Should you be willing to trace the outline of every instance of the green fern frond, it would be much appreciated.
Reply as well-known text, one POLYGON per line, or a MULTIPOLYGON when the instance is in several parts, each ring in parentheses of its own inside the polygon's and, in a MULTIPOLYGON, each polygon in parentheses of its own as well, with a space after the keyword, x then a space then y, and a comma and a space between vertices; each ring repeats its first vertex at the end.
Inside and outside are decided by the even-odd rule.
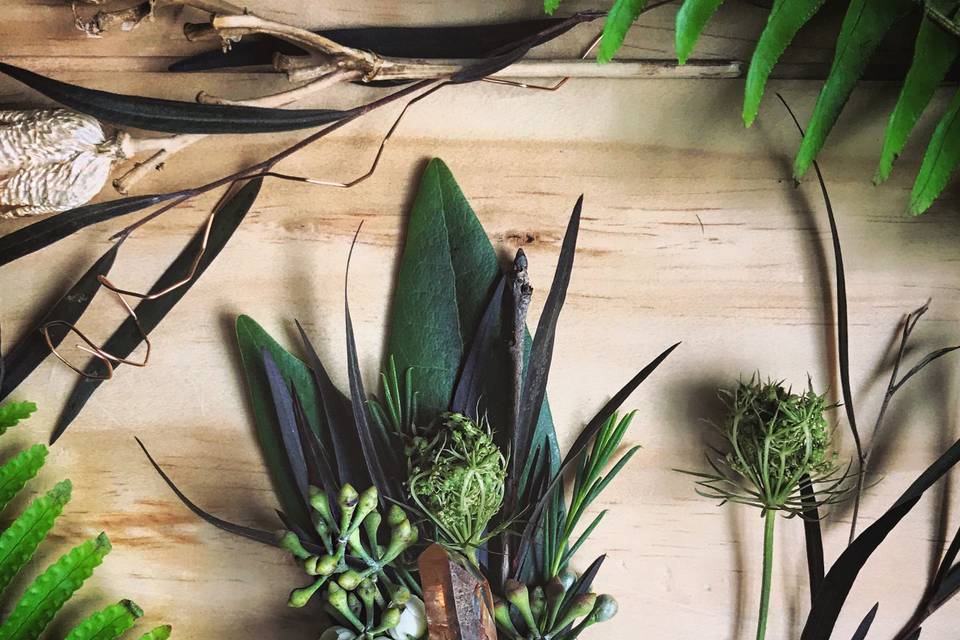
POLYGON ((872 54, 893 24, 915 6, 914 0, 886 0, 879 2, 872 0, 852 0, 843 21, 831 69, 817 100, 794 164, 794 176, 797 180, 804 175, 822 148, 826 139, 864 70, 872 54))
POLYGON ((599 62, 609 62, 622 45, 626 35, 631 26, 643 10, 646 4, 646 0, 616 0, 608 14, 605 22, 597 56, 599 62))
POLYGON ((958 91, 936 127, 925 153, 911 195, 909 210, 912 215, 919 215, 929 208, 945 187, 954 169, 960 161, 960 91, 958 91))
POLYGON ((544 10, 548 15, 552 15, 559 7, 562 1, 563 0, 544 0, 544 10))
POLYGON ((118 603, 113 604, 93 614, 78 625, 66 636, 65 640, 114 640, 133 627, 137 619, 143 615, 142 609, 131 600, 124 600, 118 603))
POLYGON ((166 640, 170 637, 172 630, 171 626, 167 625, 163 625, 154 629, 140 637, 139 640, 166 640))
POLYGON ((111 550, 111 546, 106 534, 102 533, 96 538, 87 541, 71 550, 38 576, 17 604, 12 612, 0 627, 0 640, 35 640, 63 605, 82 585, 111 550))
POLYGON ((0 592, 7 588, 10 582, 31 558, 38 547, 52 527, 71 497, 71 482, 66 480, 59 483, 45 495, 34 500, 31 504, 0 536, 0 592))
POLYGON ((916 123, 960 52, 960 40, 925 15, 923 19, 917 36, 913 59, 897 102, 886 127, 880 161, 874 181, 878 183, 885 181, 890 175, 894 162, 903 149, 916 123))
POLYGON ((2 511, 29 480, 33 478, 43 465, 48 451, 46 446, 38 444, 22 452, 0 467, 0 511, 2 511))
POLYGON ((825 4, 825 0, 776 0, 772 8, 766 25, 762 33, 752 56, 745 84, 744 99, 742 116, 745 126, 751 126, 757 115, 769 76, 780 57, 800 30, 825 4))
POLYGON ((723 3, 724 0, 686 0, 682 5, 676 16, 676 23, 675 44, 677 57, 680 64, 685 64, 706 24, 723 3))
POLYGON ((31 414, 37 410, 36 404, 31 402, 13 402, 0 405, 0 436, 9 428, 17 425, 19 421, 29 418, 31 414))

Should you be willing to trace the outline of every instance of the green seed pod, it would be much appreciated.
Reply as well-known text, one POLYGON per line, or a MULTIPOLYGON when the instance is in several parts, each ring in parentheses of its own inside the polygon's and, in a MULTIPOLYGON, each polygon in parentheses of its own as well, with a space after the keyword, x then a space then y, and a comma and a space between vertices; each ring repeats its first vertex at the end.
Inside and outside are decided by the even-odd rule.
POLYGON ((334 581, 327 582, 327 591, 326 596, 327 602, 334 611, 358 629, 362 629, 363 625, 359 619, 350 608, 348 594, 334 581))
POLYGON ((338 505, 340 509, 341 515, 340 529, 341 533, 349 531, 353 514, 359 500, 359 495, 355 489, 348 483, 342 486, 338 499, 338 505))
POLYGON ((370 631, 371 636, 382 633, 394 628, 399 624, 401 616, 400 610, 395 607, 389 607, 381 614, 380 623, 376 628, 370 631))
POLYGON ((405 585, 398 585, 393 590, 391 594, 391 603, 397 605, 403 605, 407 603, 412 595, 410 591, 405 585))
POLYGON ((494 606, 494 615, 497 625, 513 637, 519 637, 520 635, 512 621, 510 614, 510 605, 499 599, 495 599, 494 606))
POLYGON ((540 635, 538 627, 533 616, 530 604, 529 592, 527 586, 524 584, 512 579, 508 579, 504 584, 504 594, 509 602, 518 610, 529 632, 536 635, 540 635))
POLYGON ((331 555, 326 555, 318 558, 315 568, 317 575, 328 576, 332 575, 337 569, 339 564, 337 558, 331 555))
POLYGON ((312 486, 310 488, 310 505, 331 529, 334 525, 333 515, 330 506, 329 499, 326 493, 312 486))
POLYGON ((575 596, 571 601, 569 606, 563 613, 562 617, 556 628, 563 628, 572 623, 577 619, 587 616, 593 611, 597 598, 596 593, 587 593, 575 596))
POLYGON ((286 531, 280 536, 278 546, 290 552, 297 558, 304 561, 312 555, 303 547, 297 535, 291 531, 286 531))
POLYGON ((316 570, 317 562, 319 558, 318 556, 309 556, 304 562, 304 569, 307 574, 313 576, 319 575, 316 570))
POLYGON ((390 527, 394 527, 404 520, 407 520, 407 516, 403 509, 393 503, 388 509, 387 518, 387 522, 390 527))
POLYGON ((604 622, 614 617, 618 611, 618 603, 611 595, 603 594, 597 598, 593 611, 593 615, 597 622, 604 622))
POLYGON ((378 590, 373 581, 368 578, 362 581, 355 591, 363 604, 365 617, 365 626, 369 628, 373 625, 375 609, 375 603, 378 590))
POLYGON ((565 570, 560 573, 558 577, 562 585, 565 592, 570 590, 578 578, 577 574, 569 570, 565 570))
POLYGON ((567 590, 559 576, 555 576, 546 584, 545 591, 547 602, 547 606, 546 627, 548 631, 554 630, 554 625, 561 605, 567 592, 567 590))
POLYGON ((288 600, 288 606, 297 608, 305 606, 310 599, 323 584, 325 579, 326 578, 320 578, 311 585, 292 591, 288 600))
POLYGON ((359 498, 355 515, 355 520, 358 522, 362 521, 367 515, 375 510, 378 504, 379 496, 376 486, 371 486, 361 494, 359 498))
POLYGON ((361 612, 361 602, 359 598, 352 592, 348 594, 348 605, 351 611, 355 616, 359 616, 361 612))
POLYGON ((336 582, 344 589, 348 591, 352 591, 357 588, 363 579, 363 577, 356 571, 352 569, 348 569, 348 570, 339 575, 336 582))
POLYGON ((363 526, 368 540, 371 546, 371 549, 379 556, 378 533, 382 519, 382 517, 378 511, 372 511, 363 519, 363 526))

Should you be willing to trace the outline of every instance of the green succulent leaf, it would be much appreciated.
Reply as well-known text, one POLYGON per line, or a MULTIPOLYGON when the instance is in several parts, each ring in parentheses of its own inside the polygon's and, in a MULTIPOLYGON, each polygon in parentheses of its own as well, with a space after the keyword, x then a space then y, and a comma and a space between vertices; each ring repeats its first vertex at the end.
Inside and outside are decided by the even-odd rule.
POLYGON ((768 78, 778 60, 798 32, 819 10, 824 4, 826 0, 775 0, 766 25, 755 48, 747 75, 744 95, 743 120, 746 126, 750 126, 756 118, 768 78))
POLYGON ((131 600, 124 600, 118 603, 110 605, 87 618, 69 632, 64 640, 114 640, 133 627, 137 619, 143 615, 142 609, 131 600))
POLYGON ((31 402, 13 402, 0 405, 0 436, 9 428, 16 426, 20 420, 24 420, 37 410, 36 404, 31 402))
POLYGON ((817 100, 794 164, 794 176, 797 180, 804 175, 823 146, 826 139, 864 70, 872 54, 894 22, 916 5, 912 0, 888 0, 881 2, 870 0, 852 0, 843 21, 831 69, 817 100))
POLYGON ((925 15, 922 20, 916 41, 913 60, 895 107, 887 124, 881 156, 875 179, 876 184, 882 182, 889 177, 896 159, 904 147, 916 123, 960 52, 960 41, 925 15))
POLYGON ((164 625, 155 628, 142 636, 138 640, 166 640, 171 636, 172 629, 170 625, 164 625))
POLYGON ((35 640, 63 605, 83 584, 110 551, 111 546, 106 534, 102 533, 97 538, 87 541, 68 552, 36 578, 0 628, 0 640, 35 640))
POLYGON ((602 36, 598 49, 597 58, 599 62, 609 62, 620 48, 630 27, 642 12, 646 4, 646 0, 615 0, 614 4, 610 10, 604 25, 602 36))
POLYGON ((909 211, 912 215, 919 215, 928 209, 943 190, 960 159, 960 95, 959 90, 953 98, 948 108, 937 125, 923 158, 920 169, 912 190, 909 211))
POLYGON ((283 511, 297 523, 306 528, 312 527, 308 512, 288 463, 269 382, 264 366, 263 351, 267 351, 275 362, 284 380, 295 388, 312 430, 317 434, 320 411, 316 389, 310 369, 306 364, 288 352, 267 333, 258 323, 248 316, 240 315, 236 322, 237 339, 260 444, 283 511))
POLYGON ((676 28, 675 41, 676 53, 680 64, 685 64, 706 24, 723 3, 723 0, 686 0, 681 7, 676 16, 676 28))
POLYGON ((31 558, 36 549, 46 536, 70 499, 72 486, 68 479, 57 484, 45 495, 34 500, 28 508, 0 536, 0 593, 4 590, 23 567, 31 558))
POLYGON ((1 512, 27 482, 32 479, 43 465, 48 451, 46 446, 37 444, 22 452, 0 467, 0 510, 1 512))

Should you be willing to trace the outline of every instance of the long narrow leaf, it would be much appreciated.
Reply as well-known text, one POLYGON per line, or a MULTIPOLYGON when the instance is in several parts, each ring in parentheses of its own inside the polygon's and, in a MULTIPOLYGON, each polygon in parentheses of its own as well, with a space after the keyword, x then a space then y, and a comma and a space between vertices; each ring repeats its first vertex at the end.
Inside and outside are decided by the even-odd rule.
POLYGON ((810 481, 809 475, 804 475, 800 482, 801 502, 803 506, 803 512, 802 519, 804 524, 805 542, 811 602, 813 602, 822 583, 825 571, 823 543, 819 511, 817 505, 815 492, 810 481))
MULTIPOLYGON (((27 333, 14 346, 6 356, 6 375, 0 381, 0 402, 14 391, 50 354, 50 348, 39 329, 48 322, 59 321, 74 325, 83 314, 101 286, 98 277, 108 275, 113 265, 120 245, 115 244, 99 258, 55 305, 45 314, 36 327, 27 333)), ((48 330, 53 347, 58 346, 67 333, 63 325, 55 325, 48 330)))
POLYGON ((294 405, 290 390, 269 349, 263 347, 261 354, 275 410, 281 438, 286 454, 286 460, 293 475, 296 486, 300 492, 305 508, 309 503, 309 481, 305 457, 294 413, 294 405))
POLYGON ((889 177, 896 159, 903 149, 916 123, 960 52, 960 39, 944 30, 928 16, 924 15, 917 35, 912 63, 905 79, 896 105, 890 116, 885 132, 880 162, 874 179, 876 183, 883 182, 889 177))
MULTIPOLYGON (((135 310, 144 332, 149 334, 185 295, 219 254, 242 221, 257 197, 262 181, 262 177, 248 182, 223 206, 214 219, 207 243, 206 249, 197 266, 194 277, 190 282, 156 299, 141 301, 135 310)), ((102 381, 83 378, 77 382, 51 436, 51 444, 60 437, 80 412, 102 381)), ((195 260, 204 240, 204 233, 200 230, 154 284, 153 291, 166 289, 181 280, 195 260)), ((103 350, 118 357, 128 357, 142 342, 140 331, 132 319, 127 319, 103 346, 103 350)), ((95 358, 87 367, 86 371, 103 373, 103 363, 95 358)))
POLYGON ((780 57, 799 31, 820 9, 826 0, 775 0, 764 29, 754 50, 745 82, 744 101, 742 116, 745 125, 750 127, 756 118, 768 78, 780 57))
POLYGON ((338 486, 343 483, 350 483, 355 487, 369 486, 372 482, 366 467, 357 429, 353 419, 353 411, 349 400, 336 388, 301 325, 297 323, 307 356, 307 361, 311 368, 320 396, 325 417, 330 446, 338 471, 338 486))
POLYGON ((401 500, 402 496, 395 484, 399 478, 391 451, 374 431, 367 413, 366 396, 363 385, 356 344, 349 307, 348 284, 350 262, 356 242, 355 235, 348 257, 344 290, 344 310, 348 373, 354 420, 356 425, 365 461, 371 477, 380 494, 381 504, 386 504, 387 500, 401 500))
POLYGON ((860 571, 866 562, 887 536, 914 507, 926 491, 960 461, 960 441, 957 441, 920 475, 901 496, 894 505, 856 538, 838 558, 826 575, 809 614, 801 636, 801 640, 826 640, 831 634, 844 603, 860 571))
POLYGON ((112 124, 160 132, 177 133, 222 134, 280 132, 314 127, 346 118, 354 114, 357 109, 345 110, 315 109, 280 109, 244 106, 205 104, 120 94, 86 88, 59 81, 1 62, 0 71, 62 105, 112 124))
POLYGON ((68 633, 65 640, 114 640, 133 627, 137 619, 143 615, 142 609, 130 600, 124 600, 118 603, 110 605, 88 617, 68 633))
POLYGON ((139 438, 134 438, 155 470, 183 504, 201 519, 226 532, 270 546, 277 546, 277 541, 274 533, 258 529, 232 523, 217 517, 202 509, 189 499, 175 484, 155 460, 139 438))
POLYGON ((43 496, 36 499, 29 506, 0 536, 0 593, 4 590, 32 557, 37 548, 49 532, 71 497, 72 485, 68 479, 59 483, 43 496))
POLYGON ((643 10, 646 4, 646 0, 616 0, 608 14, 604 26, 597 57, 599 62, 609 62, 622 45, 628 31, 643 10))
POLYGON ((818 97, 794 164, 794 177, 799 180, 807 171, 823 146, 826 139, 864 70, 872 54, 894 22, 915 6, 914 0, 852 0, 843 21, 831 69, 818 97))
POLYGON ((293 400, 294 416, 307 468, 310 485, 322 489, 329 495, 338 495, 341 486, 334 468, 320 442, 311 429, 298 393, 293 389, 293 400))
POLYGON ((136 196, 100 203, 84 205, 67 211, 55 214, 12 232, 0 238, 0 267, 46 247, 88 226, 144 209, 155 204, 174 199, 176 194, 168 194, 136 196))
POLYGON ((960 91, 957 91, 939 122, 926 149, 912 190, 909 211, 913 215, 920 215, 929 208, 945 187, 960 159, 960 91))
POLYGON ((680 64, 685 64, 703 29, 714 14, 723 3, 723 0, 685 0, 676 16, 676 25, 675 42, 676 54, 680 64))
POLYGON ((101 533, 98 537, 79 545, 63 556, 33 581, 12 611, 0 627, 0 640, 35 640, 46 627, 63 605, 82 585, 102 562, 112 548, 106 535, 101 533))
POLYGON ((479 420, 478 408, 486 383, 483 366, 500 337, 498 332, 499 318, 504 298, 505 280, 501 275, 474 337, 454 390, 451 411, 466 415, 479 420))

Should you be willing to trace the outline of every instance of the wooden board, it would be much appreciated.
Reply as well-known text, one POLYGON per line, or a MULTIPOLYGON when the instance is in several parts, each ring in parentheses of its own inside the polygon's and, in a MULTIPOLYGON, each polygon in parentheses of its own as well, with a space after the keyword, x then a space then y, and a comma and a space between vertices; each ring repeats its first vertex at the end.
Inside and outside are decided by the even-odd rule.
MULTIPOLYGON (((342 282, 350 237, 364 220, 351 275, 351 302, 365 376, 373 382, 382 353, 384 320, 404 222, 422 166, 434 155, 447 161, 504 256, 523 244, 530 258, 536 318, 551 278, 566 218, 578 194, 586 194, 581 248, 559 331, 549 392, 563 443, 627 378, 669 343, 683 339, 682 347, 626 405, 640 411, 629 439, 644 448, 595 506, 612 511, 579 557, 581 567, 601 551, 609 556, 596 586, 621 601, 620 615, 585 638, 751 638, 758 595, 761 522, 755 510, 713 504, 696 496, 689 478, 671 470, 701 468, 707 418, 717 415, 716 389, 755 371, 803 385, 809 373, 818 389, 838 390, 832 320, 832 260, 824 211, 814 183, 792 187, 789 169, 798 136, 771 92, 780 90, 800 114, 810 113, 819 84, 809 80, 776 80, 753 129, 744 130, 738 118, 742 81, 636 81, 580 80, 553 94, 485 84, 446 89, 409 111, 374 177, 351 190, 272 182, 224 253, 155 333, 152 364, 144 370, 126 368, 104 386, 52 453, 49 466, 31 487, 41 491, 63 476, 73 478, 75 498, 39 559, 48 562, 83 536, 107 530, 116 548, 57 628, 96 604, 129 596, 145 606, 148 623, 173 622, 177 638, 316 638, 316 610, 286 609, 286 594, 304 578, 282 553, 217 532, 184 509, 144 461, 132 437, 139 435, 193 499, 224 518, 271 528, 275 503, 255 444, 230 327, 237 313, 248 313, 292 345, 292 319, 303 321, 339 385, 345 384, 342 282)), ((932 309, 917 331, 917 352, 959 341, 957 190, 953 189, 922 219, 903 216, 917 159, 935 121, 926 117, 889 185, 870 186, 886 115, 896 97, 896 85, 870 82, 856 91, 823 158, 845 245, 851 320, 852 372, 862 430, 870 431, 885 383, 890 344, 902 315, 932 297, 932 309)), ((111 90, 189 99, 201 88, 234 96, 249 96, 278 81, 250 74, 171 76, 158 63, 193 50, 166 20, 94 41, 72 30, 70 10, 57 0, 10 0, 0 23, 0 58, 55 70, 66 80, 111 90)), ((937 486, 872 558, 845 608, 835 637, 846 638, 874 602, 881 601, 874 637, 889 637, 907 619, 938 554, 960 520, 954 481, 937 486)), ((867 493, 861 526, 867 526, 958 434, 957 361, 945 360, 929 369, 897 399, 877 452, 878 484, 867 493)), ((88 230, 0 270, 0 316, 7 345, 108 245, 120 220, 88 230)), ((416 2, 315 2, 250 3, 261 12, 311 25, 477 21, 539 15, 537 0, 480 3, 416 2)), ((137 188, 143 193, 196 183, 253 161, 297 138, 292 134, 207 139, 137 188)), ((114 271, 119 285, 147 287, 202 221, 213 197, 180 208, 142 230, 124 250, 114 271)), ((363 173, 397 110, 391 106, 282 164, 285 172, 341 181, 363 173)), ((808 608, 802 526, 793 520, 779 522, 769 638, 795 637, 808 608)), ((45 438, 76 378, 51 358, 15 394, 41 404, 37 418, 3 438, 4 453, 45 438)), ((763 25, 763 10, 734 3, 710 26, 702 48, 704 57, 747 57, 750 29, 763 25)), ((626 56, 669 57, 673 7, 646 15, 630 38, 626 56)), ((850 510, 838 507, 825 523, 827 562, 843 550, 850 510)), ((791 60, 828 61, 830 23, 819 24, 791 60)), ((923 627, 926 640, 954 638, 960 603, 954 602, 923 627)), ((106 337, 120 312, 103 298, 83 325, 95 336, 106 337)), ((11 80, 1 80, 0 101, 9 105, 44 102, 11 80)), ((598 27, 584 26, 551 48, 550 55, 573 55, 598 27)), ((313 104, 349 104, 370 91, 350 87, 313 104)), ((844 421, 835 413, 845 458, 852 452, 844 421)), ((4 221, 0 234, 22 225, 4 221)))

